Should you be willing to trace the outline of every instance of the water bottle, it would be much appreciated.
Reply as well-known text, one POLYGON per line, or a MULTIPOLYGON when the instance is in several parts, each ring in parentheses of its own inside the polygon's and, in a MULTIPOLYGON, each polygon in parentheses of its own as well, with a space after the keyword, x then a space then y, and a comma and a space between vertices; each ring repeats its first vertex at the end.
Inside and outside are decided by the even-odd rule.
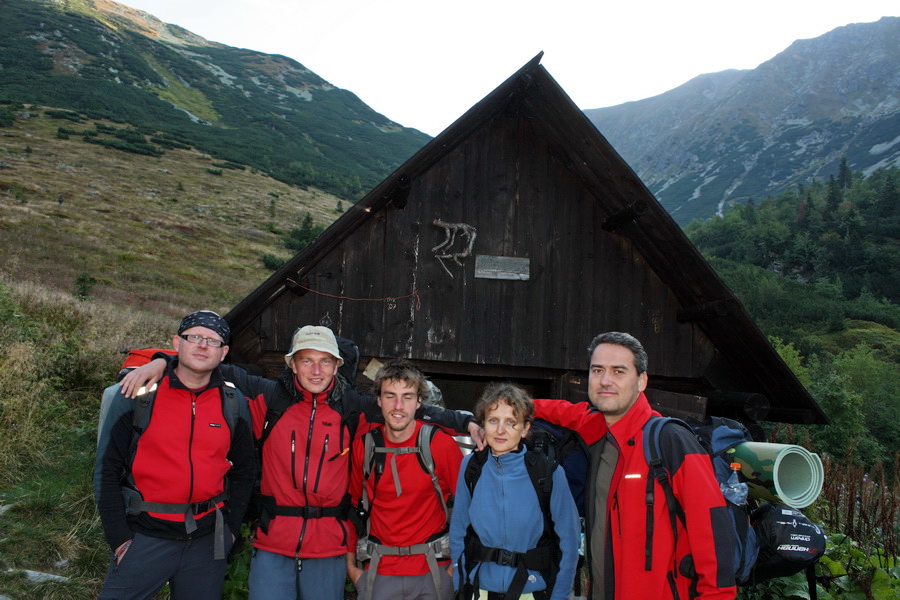
POLYGON ((730 464, 731 473, 728 479, 725 483, 719 484, 724 497, 730 502, 741 507, 746 503, 748 494, 748 485, 744 482, 740 481, 739 474, 741 467, 740 463, 735 462, 730 464))

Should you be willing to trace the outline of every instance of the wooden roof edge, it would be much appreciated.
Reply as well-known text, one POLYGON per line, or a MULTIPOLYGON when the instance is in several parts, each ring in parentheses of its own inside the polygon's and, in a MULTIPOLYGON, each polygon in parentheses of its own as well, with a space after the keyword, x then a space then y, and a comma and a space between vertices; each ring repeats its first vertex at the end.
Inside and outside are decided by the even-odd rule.
MULTIPOLYGON (((709 320, 698 324, 718 348, 733 348, 746 345, 756 350, 745 353, 778 374, 778 380, 790 382, 789 390, 773 389, 760 379, 772 401, 786 395, 801 399, 804 406, 803 422, 808 422, 812 413, 816 423, 828 424, 830 419, 783 360, 746 310, 743 304, 629 165, 545 69, 536 67, 544 81, 538 80, 538 87, 547 97, 546 108, 557 108, 570 114, 571 131, 561 133, 569 138, 564 150, 579 154, 570 160, 574 169, 589 170, 598 168, 583 152, 592 150, 606 155, 626 172, 619 191, 639 200, 619 203, 621 208, 606 220, 604 229, 618 235, 623 235, 632 241, 657 274, 674 292, 682 304, 690 307, 721 303, 726 305, 734 326, 722 328, 709 320), (701 276, 689 282, 679 275, 687 267, 701 276), (653 226, 641 226, 642 218, 646 224, 648 216, 653 226), (678 250, 677 262, 672 251, 673 247, 678 250), (759 347, 766 348, 766 352, 758 353, 759 347)), ((592 177, 582 178, 588 184, 606 179, 606 173, 595 173, 592 177)), ((607 188, 594 190, 598 200, 609 197, 607 188)))

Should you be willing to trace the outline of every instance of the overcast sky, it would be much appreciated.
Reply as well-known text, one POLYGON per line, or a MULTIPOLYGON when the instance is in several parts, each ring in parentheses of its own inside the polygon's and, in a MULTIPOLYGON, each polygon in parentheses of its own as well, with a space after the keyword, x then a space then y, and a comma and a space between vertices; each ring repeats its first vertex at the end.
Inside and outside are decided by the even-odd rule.
POLYGON ((645 98, 670 90, 698 75, 730 69, 752 69, 787 48, 795 40, 817 37, 837 27, 900 14, 898 0, 758 0, 749 3, 730 0, 638 0, 611 2, 604 0, 457 0, 441 3, 425 0, 129 0, 123 3, 150 13, 165 22, 179 25, 214 42, 293 58, 334 85, 354 92, 370 107, 401 124, 435 136, 539 52, 545 51, 542 63, 581 109, 604 107, 645 98))

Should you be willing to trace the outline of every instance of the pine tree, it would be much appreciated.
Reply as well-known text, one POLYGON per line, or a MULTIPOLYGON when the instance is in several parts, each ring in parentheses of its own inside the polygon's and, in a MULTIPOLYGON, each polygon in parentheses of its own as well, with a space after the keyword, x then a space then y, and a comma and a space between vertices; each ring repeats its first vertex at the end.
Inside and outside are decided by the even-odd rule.
POLYGON ((842 157, 839 168, 838 178, 837 182, 840 189, 848 189, 852 187, 853 181, 853 174, 851 169, 849 168, 846 157, 842 157))

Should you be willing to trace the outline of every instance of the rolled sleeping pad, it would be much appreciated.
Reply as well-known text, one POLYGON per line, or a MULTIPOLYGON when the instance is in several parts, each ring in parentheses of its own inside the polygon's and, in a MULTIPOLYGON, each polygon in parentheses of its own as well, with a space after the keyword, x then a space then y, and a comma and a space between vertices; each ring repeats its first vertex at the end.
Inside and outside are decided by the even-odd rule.
POLYGON ((738 445, 728 459, 741 464, 741 474, 748 485, 750 497, 786 504, 793 508, 802 509, 813 503, 820 494, 824 480, 824 472, 821 461, 817 455, 800 446, 757 442, 746 442, 738 445))

